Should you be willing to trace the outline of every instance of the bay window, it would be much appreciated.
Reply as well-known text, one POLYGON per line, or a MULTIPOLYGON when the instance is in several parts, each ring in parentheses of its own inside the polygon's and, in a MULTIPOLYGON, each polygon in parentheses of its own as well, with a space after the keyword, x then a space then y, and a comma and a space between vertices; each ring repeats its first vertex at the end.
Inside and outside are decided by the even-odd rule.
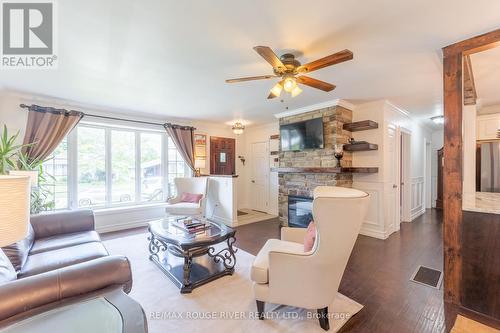
POLYGON ((77 140, 78 144, 77 149, 77 189, 78 207, 92 207, 105 205, 107 201, 106 192, 106 147, 105 143, 106 139, 106 133, 104 128, 99 128, 80 126, 77 130, 77 140))
POLYGON ((131 131, 111 130, 111 148, 110 152, 111 156, 111 165, 109 169, 111 185, 110 189, 111 203, 123 203, 134 202, 136 198, 136 172, 135 168, 137 156, 135 146, 137 133, 131 131))
POLYGON ((42 165, 42 176, 43 180, 40 181, 40 187, 45 187, 40 189, 40 192, 44 194, 45 198, 44 199, 47 206, 47 210, 54 209, 64 209, 68 208, 68 143, 67 138, 64 138, 57 148, 52 154, 42 165))
POLYGON ((102 208, 160 202, 175 194, 174 178, 190 176, 191 172, 167 134, 162 131, 150 130, 82 122, 63 140, 50 159, 44 162, 44 172, 47 176, 47 185, 50 185, 51 199, 55 202, 54 209, 102 208))

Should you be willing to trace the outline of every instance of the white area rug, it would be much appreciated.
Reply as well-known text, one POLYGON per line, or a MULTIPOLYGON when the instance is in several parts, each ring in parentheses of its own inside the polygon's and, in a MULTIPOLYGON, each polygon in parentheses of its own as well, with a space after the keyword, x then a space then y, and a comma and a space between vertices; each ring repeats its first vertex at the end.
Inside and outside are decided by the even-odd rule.
MULTIPOLYGON (((179 290, 149 258, 147 234, 142 234, 105 241, 105 245, 111 254, 121 254, 127 256, 131 262, 133 273, 133 288, 130 295, 142 305, 148 319, 149 333, 180 332, 260 332, 325 332, 320 328, 318 320, 314 317, 317 310, 307 310, 285 306, 266 304, 267 317, 271 318, 261 321, 256 318, 256 308, 250 277, 250 268, 254 257, 238 248, 236 269, 234 275, 223 277, 196 289, 190 294, 180 294, 179 290)), ((343 295, 339 294, 330 307, 330 332, 336 332, 346 323, 348 319, 361 310, 363 306, 343 295)))

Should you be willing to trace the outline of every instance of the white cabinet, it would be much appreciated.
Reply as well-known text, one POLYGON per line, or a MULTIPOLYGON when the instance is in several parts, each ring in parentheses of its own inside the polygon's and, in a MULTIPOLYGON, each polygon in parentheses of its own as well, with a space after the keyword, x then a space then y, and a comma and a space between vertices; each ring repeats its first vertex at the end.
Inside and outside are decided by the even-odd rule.
POLYGON ((500 112, 495 114, 479 115, 477 118, 477 140, 488 140, 497 139, 497 133, 500 128, 500 112))

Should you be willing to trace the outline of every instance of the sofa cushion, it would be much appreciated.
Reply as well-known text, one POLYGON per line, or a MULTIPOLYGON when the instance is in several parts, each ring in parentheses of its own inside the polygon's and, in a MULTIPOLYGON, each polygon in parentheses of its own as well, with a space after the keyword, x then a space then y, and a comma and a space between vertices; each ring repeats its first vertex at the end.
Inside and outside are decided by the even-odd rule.
POLYGON ((194 203, 199 204, 200 200, 203 198, 203 194, 196 194, 184 192, 181 194, 180 201, 181 202, 194 203))
POLYGON ((312 250, 315 242, 316 236, 316 228, 315 224, 312 220, 308 225, 306 234, 304 238, 304 252, 308 252, 312 250))
POLYGON ((31 255, 43 252, 50 251, 70 246, 91 242, 100 242, 100 237, 96 231, 86 231, 84 232, 79 232, 52 236, 39 239, 36 239, 31 249, 30 254, 31 255))
POLYGON ((196 215, 201 213, 201 209, 199 204, 195 203, 179 202, 180 203, 171 204, 167 205, 165 209, 167 213, 169 213, 175 215, 196 215))
POLYGON ((9 259, 17 273, 22 269, 22 268, 26 261, 30 250, 34 242, 35 235, 32 226, 28 222, 28 232, 27 236, 23 239, 17 242, 2 248, 5 254, 9 259))
POLYGON ((36 253, 38 254, 29 255, 26 262, 18 276, 20 278, 37 274, 53 270, 97 258, 106 256, 109 254, 100 242, 90 242, 82 244, 66 247, 51 251, 36 253))
POLYGON ((0 248, 0 285, 6 282, 16 280, 17 276, 16 272, 12 264, 8 258, 2 250, 0 248))
POLYGON ((269 252, 281 252, 303 254, 304 252, 304 245, 299 243, 284 241, 276 239, 269 239, 262 248, 259 252, 254 260, 251 270, 251 280, 257 283, 261 284, 265 284, 269 282, 269 252))

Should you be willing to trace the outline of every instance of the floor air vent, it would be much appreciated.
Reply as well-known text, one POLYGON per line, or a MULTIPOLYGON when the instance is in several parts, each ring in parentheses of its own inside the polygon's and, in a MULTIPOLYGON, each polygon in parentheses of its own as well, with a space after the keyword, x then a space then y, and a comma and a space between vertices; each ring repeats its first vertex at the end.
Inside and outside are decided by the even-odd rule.
POLYGON ((441 284, 443 275, 441 271, 427 267, 423 266, 419 266, 418 268, 410 280, 414 282, 428 286, 437 289, 441 288, 441 284))

